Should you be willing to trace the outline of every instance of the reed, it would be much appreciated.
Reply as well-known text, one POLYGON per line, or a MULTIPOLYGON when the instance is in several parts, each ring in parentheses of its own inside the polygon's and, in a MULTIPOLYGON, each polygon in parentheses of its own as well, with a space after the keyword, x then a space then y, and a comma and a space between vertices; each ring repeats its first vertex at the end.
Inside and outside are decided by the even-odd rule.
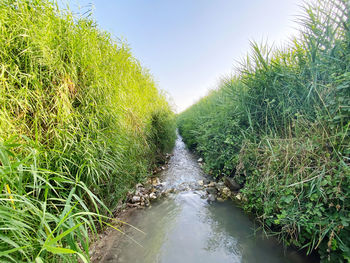
POLYGON ((102 226, 117 204, 136 183, 145 179, 164 153, 171 150, 175 137, 173 113, 163 93, 158 89, 149 72, 133 57, 127 44, 116 39, 101 29, 89 17, 77 18, 68 10, 59 9, 55 1, 44 0, 40 1, 5 0, 0 2, 0 201, 0 262, 89 262, 89 232, 94 233, 102 226))

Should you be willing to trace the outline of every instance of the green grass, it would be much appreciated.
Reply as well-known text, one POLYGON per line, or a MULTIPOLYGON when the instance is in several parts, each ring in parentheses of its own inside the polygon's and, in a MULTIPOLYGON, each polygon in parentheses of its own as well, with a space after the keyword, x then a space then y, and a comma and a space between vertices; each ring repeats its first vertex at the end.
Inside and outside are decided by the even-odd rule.
POLYGON ((218 177, 231 176, 245 186, 241 191, 247 202, 242 205, 245 210, 254 214, 268 232, 277 236, 286 244, 307 248, 308 253, 317 248, 322 260, 334 262, 350 261, 350 208, 349 204, 350 190, 350 172, 349 168, 350 140, 350 7, 348 1, 336 0, 327 1, 314 1, 306 6, 300 20, 300 35, 288 44, 285 48, 275 49, 262 44, 253 43, 250 55, 239 67, 237 77, 225 79, 219 87, 190 108, 178 116, 179 130, 188 146, 199 153, 204 158, 206 171, 218 177))
POLYGON ((163 93, 158 90, 151 76, 132 55, 126 43, 118 41, 106 32, 99 29, 94 21, 87 18, 76 18, 68 10, 60 10, 55 2, 47 1, 4 0, 0 2, 0 195, 0 262, 77 262, 78 258, 84 261, 89 261, 88 251, 89 245, 88 233, 94 233, 102 226, 117 204, 134 184, 145 179, 164 153, 172 149, 175 137, 173 113, 163 93))

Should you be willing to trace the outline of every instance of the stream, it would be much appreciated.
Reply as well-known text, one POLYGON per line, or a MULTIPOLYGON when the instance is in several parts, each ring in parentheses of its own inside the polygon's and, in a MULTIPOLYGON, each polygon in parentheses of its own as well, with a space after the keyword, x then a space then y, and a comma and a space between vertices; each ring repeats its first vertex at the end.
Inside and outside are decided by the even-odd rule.
POLYGON ((126 235, 122 235, 116 231, 115 238, 102 261, 110 263, 187 263, 198 262, 202 263, 213 262, 223 263, 230 262, 264 262, 269 263, 286 262, 301 263, 310 261, 295 251, 289 250, 284 251, 274 238, 267 239, 258 231, 256 226, 242 210, 235 206, 232 201, 216 202, 209 203, 204 196, 205 190, 197 190, 195 186, 198 180, 207 179, 196 159, 187 149, 180 136, 178 136, 174 150, 174 154, 169 161, 169 168, 162 172, 161 178, 167 188, 179 189, 179 191, 167 197, 152 203, 152 206, 144 209, 139 209, 132 214, 128 223, 145 232, 141 232, 130 227, 126 231, 126 235))

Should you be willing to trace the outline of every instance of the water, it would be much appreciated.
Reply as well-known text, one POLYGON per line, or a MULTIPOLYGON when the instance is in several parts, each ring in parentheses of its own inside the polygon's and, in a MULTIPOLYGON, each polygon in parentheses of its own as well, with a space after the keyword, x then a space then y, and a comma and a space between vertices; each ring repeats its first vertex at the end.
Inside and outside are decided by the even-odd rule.
POLYGON ((197 181, 203 179, 205 176, 194 158, 186 148, 180 137, 177 138, 174 154, 169 163, 169 168, 161 175, 168 188, 177 188, 183 191, 152 204, 150 208, 136 211, 131 217, 129 223, 145 232, 145 233, 129 228, 126 232, 128 237, 116 234, 114 241, 102 262, 123 263, 192 263, 197 262, 202 263, 217 262, 221 263, 248 262, 264 262, 268 263, 287 262, 310 262, 305 258, 301 257, 298 253, 289 251, 285 254, 281 247, 276 244, 275 240, 263 238, 261 234, 255 234, 256 226, 240 209, 234 206, 232 202, 215 202, 210 204, 202 197, 204 193, 200 190, 193 190, 197 181))

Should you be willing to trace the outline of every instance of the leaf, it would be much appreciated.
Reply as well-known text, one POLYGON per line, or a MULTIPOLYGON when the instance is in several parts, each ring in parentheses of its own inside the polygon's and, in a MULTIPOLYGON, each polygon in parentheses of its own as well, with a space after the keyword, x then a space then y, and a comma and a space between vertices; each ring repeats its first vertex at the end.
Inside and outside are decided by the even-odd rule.
POLYGON ((86 222, 82 222, 67 230, 62 233, 55 238, 46 243, 47 246, 50 246, 54 244, 58 241, 62 239, 64 237, 72 232, 86 222))
POLYGON ((77 252, 76 254, 79 256, 84 263, 89 263, 89 260, 82 254, 77 252))
POLYGON ((44 246, 44 249, 54 254, 73 254, 77 253, 76 251, 69 249, 60 247, 48 246, 44 246))
POLYGON ((24 247, 19 247, 4 251, 0 251, 0 256, 8 255, 9 254, 15 252, 19 250, 23 250, 25 248, 30 246, 22 246, 24 247))

